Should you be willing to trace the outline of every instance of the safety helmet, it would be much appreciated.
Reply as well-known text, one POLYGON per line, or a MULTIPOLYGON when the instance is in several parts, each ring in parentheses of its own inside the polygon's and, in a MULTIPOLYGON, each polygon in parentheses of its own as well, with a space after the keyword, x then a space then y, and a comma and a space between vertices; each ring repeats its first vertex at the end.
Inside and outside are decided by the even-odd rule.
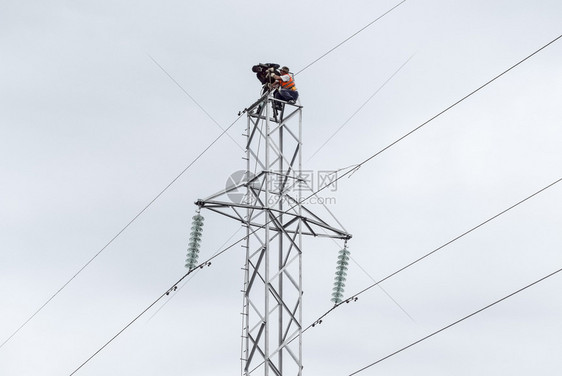
POLYGON ((289 68, 286 66, 282 66, 284 67, 281 67, 280 71, 283 71, 288 73, 289 72, 289 68))

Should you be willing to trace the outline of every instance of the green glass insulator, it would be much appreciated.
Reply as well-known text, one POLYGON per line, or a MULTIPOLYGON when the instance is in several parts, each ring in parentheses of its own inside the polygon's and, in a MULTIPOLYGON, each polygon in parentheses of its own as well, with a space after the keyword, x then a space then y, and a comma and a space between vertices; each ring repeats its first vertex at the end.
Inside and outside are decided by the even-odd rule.
POLYGON ((339 266, 345 270, 347 270, 347 265, 349 264, 347 260, 338 260, 337 263, 337 265, 341 265, 339 266))
POLYGON ((341 282, 335 282, 334 285, 333 291, 334 289, 334 291, 339 290, 343 291, 345 286, 345 283, 341 282))
POLYGON ((336 271, 334 279, 334 284, 331 301, 337 304, 341 303, 342 301, 347 273, 350 257, 350 252, 346 246, 338 252, 336 271))
POLYGON ((197 261, 199 256, 199 250, 201 242, 202 236, 202 232, 204 223, 204 217, 198 213, 192 217, 192 223, 190 235, 187 252, 187 256, 186 260, 185 267, 191 270, 197 265, 197 261))
POLYGON ((345 282, 346 280, 346 278, 341 276, 336 276, 335 278, 335 282, 342 283, 340 282, 345 282))
POLYGON ((333 294, 332 292, 332 297, 336 299, 341 299, 343 295, 339 292, 334 292, 333 294))
POLYGON ((341 303, 343 295, 341 293, 337 292, 336 292, 332 294, 332 299, 330 300, 336 304, 337 304, 341 303))

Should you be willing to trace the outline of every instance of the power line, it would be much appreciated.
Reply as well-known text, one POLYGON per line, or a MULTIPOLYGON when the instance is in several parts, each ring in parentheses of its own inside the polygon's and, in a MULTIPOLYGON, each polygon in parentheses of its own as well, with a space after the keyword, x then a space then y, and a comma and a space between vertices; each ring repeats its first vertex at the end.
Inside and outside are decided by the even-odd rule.
MULTIPOLYGON (((151 201, 124 227, 103 247, 48 299, 26 320, 4 341, 0 345, 0 349, 7 343, 22 329, 41 311, 70 283, 116 239, 140 216, 174 183, 211 147, 226 133, 232 140, 232 137, 226 132, 241 118, 242 114, 238 115, 237 119, 224 129, 220 125, 176 80, 150 55, 147 55, 192 101, 220 128, 224 131, 206 148, 175 178, 151 201)), ((406 1, 403 1, 346 39, 314 61, 296 73, 300 73, 352 38, 371 25, 383 17, 391 11, 406 1)), ((233 141, 240 147, 240 146, 234 139, 233 141)))
POLYGON ((246 238, 246 236, 219 252, 216 252, 209 258, 206 261, 202 262, 192 269, 186 273, 165 292, 161 295, 148 306, 139 314, 133 319, 122 329, 103 345, 93 354, 87 359, 77 368, 69 375, 72 376, 78 371, 96 356, 112 342, 141 317, 163 298, 173 292, 177 291, 177 286, 186 278, 195 271, 207 266, 211 266, 211 261, 224 253, 246 238))
POLYGON ((561 182, 562 178, 560 178, 537 191, 500 212, 454 238, 428 253, 409 263, 401 268, 381 279, 377 282, 370 285, 357 293, 337 304, 318 318, 315 322, 302 331, 304 332, 313 326, 341 305, 348 302, 367 291, 407 269, 446 247, 458 240, 478 229, 497 218, 541 193, 546 190, 561 182))
POLYGON ((322 150, 327 143, 338 133, 369 103, 374 96, 380 92, 381 89, 393 79, 395 75, 399 73, 402 69, 413 57, 412 55, 386 80, 376 90, 348 119, 319 147, 308 159, 307 162, 314 158, 315 155, 322 150))
MULTIPOLYGON (((156 316, 176 295, 176 294, 169 296, 169 299, 164 302, 161 307, 159 307, 149 319, 150 320, 156 316)), ((231 241, 234 236, 243 228, 241 227, 233 233, 219 248, 212 256, 216 256, 221 248, 231 241)), ((196 272, 192 277, 184 282, 176 291, 180 291, 193 277, 195 277, 196 272)), ((238 242, 233 244, 237 244, 240 240, 238 242)), ((199 270, 199 268, 196 269, 199 270)))
MULTIPOLYGON (((433 254, 465 236, 518 206, 541 193, 549 188, 562 181, 562 177, 552 183, 544 187, 497 214, 484 221, 458 236, 432 251, 413 261, 401 268, 358 292, 345 299, 341 303, 336 304, 323 314, 317 318, 314 322, 306 327, 302 332, 303 333, 321 323, 324 318, 345 303, 357 300, 357 297, 372 288, 393 277, 412 266, 433 254)), ((249 372, 250 374, 261 365, 261 364, 249 372)), ((297 338, 295 336, 290 342, 297 338)))
MULTIPOLYGON (((560 39, 562 35, 560 35, 534 52, 490 80, 437 114, 411 131, 369 157, 352 169, 336 178, 335 181, 353 173, 362 166, 380 154, 415 132, 435 119, 451 109, 490 84, 530 58, 555 42, 560 39)), ((94 259, 139 216, 162 194, 201 156, 225 133, 240 119, 241 115, 225 130, 179 175, 152 201, 122 230, 99 252, 70 280, 54 295, 29 319, 22 326, 22 327, 51 300, 79 273, 94 259)), ((140 317, 162 298, 166 294, 164 294, 154 302, 123 329, 78 368, 73 374, 90 360, 140 317)), ((327 186, 325 186, 300 201, 303 202, 323 190, 327 188, 327 186)), ((246 236, 215 256, 213 258, 217 257, 236 244, 246 238, 246 236)), ((549 187, 547 187, 538 192, 519 203, 513 206, 514 207, 549 187)), ((329 312, 340 305, 335 305, 329 312)), ((4 345, 15 333, 8 339, 0 347, 4 345)), ((557 183, 562 179, 559 180, 549 186, 551 186, 557 183)), ((181 282, 189 273, 182 277, 181 282)), ((372 287, 370 287, 359 293, 363 292, 372 287)), ((475 228, 469 231, 469 232, 473 231, 475 228)), ((342 45, 345 41, 339 44, 342 45)), ((384 279, 378 282, 381 283, 384 279)), ((21 326, 16 332, 21 329, 21 326)), ((402 4, 405 0, 398 5, 402 4)), ((346 40, 347 42, 351 37, 346 40)), ((417 260, 416 263, 421 260, 417 260)), ((510 208, 505 211, 512 209, 510 208)), ((486 224, 489 220, 485 222, 486 224)), ((433 253, 437 251, 436 249, 433 253)))
MULTIPOLYGON (((496 76, 443 110, 431 118, 393 142, 369 157, 352 169, 337 177, 335 181, 352 174, 357 171, 360 167, 423 127, 484 88, 518 66, 552 44, 559 40, 562 36, 560 35, 496 76)), ((377 285, 424 259, 455 241, 465 236, 535 196, 547 189, 562 181, 562 178, 557 180, 522 200, 462 234, 434 250, 363 290, 333 307, 323 315, 313 324, 303 330, 303 333, 316 323, 342 304, 347 302, 377 285)), ((430 335, 354 373, 349 376, 353 375, 422 341, 490 307, 560 272, 562 268, 545 277, 497 301, 430 335)), ((324 186, 300 201, 302 203, 328 187, 329 186, 324 186)), ((245 237, 234 243, 236 244, 245 238, 245 237)), ((251 373, 261 365, 258 365, 251 373)))
MULTIPOLYGON (((0 345, 0 349, 7 343, 22 329, 41 311, 70 283, 116 239, 163 194, 166 190, 180 178, 200 157, 218 141, 225 133, 232 138, 227 132, 237 121, 241 118, 242 114, 238 115, 237 119, 233 122, 224 130, 220 125, 163 67, 150 55, 148 55, 151 60, 192 100, 211 120, 224 131, 206 148, 175 178, 151 201, 124 227, 103 247, 65 283, 48 299, 0 345)), ((300 70, 297 74, 303 71, 358 34, 406 1, 403 1, 343 41, 326 53, 300 70)))
POLYGON ((355 375, 387 359, 432 337, 474 316, 519 293, 551 277, 562 271, 562 268, 561 268, 531 283, 508 295, 456 321, 424 337, 392 353, 348 375, 351 376, 355 375))
MULTIPOLYGON (((304 329, 303 333, 315 325, 334 310, 343 304, 347 303, 361 294, 376 286, 431 255, 463 237, 481 227, 542 192, 560 182, 561 178, 539 190, 522 200, 485 221, 467 231, 425 255, 410 263, 384 278, 337 304, 317 319, 315 322, 304 329)), ((183 276, 164 293, 161 295, 114 336, 102 346, 73 372, 70 375, 74 374, 104 349, 151 308, 166 295, 173 291, 176 291, 178 285, 194 271, 207 265, 214 259, 221 255, 258 230, 256 230, 246 235, 220 252, 216 252, 212 257, 201 263, 196 267, 188 272, 183 276)), ((258 366, 254 370, 250 371, 250 375, 258 366)))
MULTIPOLYGON (((460 99, 449 106, 420 125, 404 135, 358 164, 355 168, 338 177, 336 181, 345 176, 352 173, 363 165, 401 141, 417 131, 429 123, 464 101, 487 86, 512 70, 538 53, 562 38, 562 34, 541 47, 504 71, 491 79, 479 87, 460 99)), ((325 189, 326 187, 321 188, 325 189)))
POLYGON ((326 56, 342 45, 373 24, 388 14, 399 6, 403 4, 407 0, 404 0, 399 3, 365 26, 328 51, 312 62, 307 65, 296 73, 294 74, 296 75, 302 72, 312 65, 326 56))
MULTIPOLYGON (((392 147, 442 115, 481 90, 521 64, 557 41, 562 38, 562 34, 557 37, 525 57, 521 60, 502 72, 452 104, 415 128, 397 139, 359 163, 352 165, 353 167, 346 172, 336 177, 332 182, 333 184, 346 176, 351 177, 356 172, 365 164, 392 147)), ((305 198, 301 199, 300 203, 304 202, 330 186, 331 185, 325 185, 305 198)))
POLYGON ((148 57, 168 76, 172 82, 174 82, 176 86, 178 86, 181 91, 186 95, 205 113, 207 117, 225 133, 241 150, 245 150, 231 135, 227 133, 224 129, 203 106, 198 103, 195 98, 186 91, 182 85, 180 85, 178 81, 169 73, 163 67, 160 63, 155 60, 152 56, 148 54, 148 57))
MULTIPOLYGON (((77 372, 86 364, 106 347, 130 326, 143 315, 159 301, 165 296, 169 294, 173 290, 171 289, 164 293, 137 316, 130 322, 120 331, 92 355, 76 369, 69 375, 71 376, 77 372)), ((179 283, 181 281, 181 280, 177 282, 179 283)))
MULTIPOLYGON (((459 104, 484 88, 493 82, 518 66, 555 42, 562 38, 561 34, 507 69, 457 101, 426 121, 380 150, 343 174, 336 177, 333 182, 336 182, 346 176, 351 177, 359 168, 401 141, 459 104)), ((491 220, 536 195, 548 188, 556 184, 562 180, 561 178, 518 203, 476 227, 480 227, 491 220)), ((303 332, 314 326, 322 319, 343 303, 349 303, 350 297, 333 307, 312 324, 303 330, 303 332)), ((372 285, 355 295, 354 297, 373 287, 394 275, 404 269, 404 268, 372 285)), ((328 185, 322 187, 308 196, 301 200, 301 203, 307 200, 328 187, 328 185)), ((434 253, 445 246, 445 245, 431 252, 434 253)), ((476 229, 474 228, 461 236, 461 237, 476 229)), ((416 263, 422 260, 420 259, 413 262, 416 263)), ((429 254, 422 257, 423 258, 428 257, 429 254)), ((251 373, 261 365, 258 365, 251 373)), ((408 264, 405 268, 412 266, 408 264)))
POLYGON ((241 117, 240 116, 233 122, 217 137, 190 163, 169 183, 137 214, 107 243, 92 257, 68 280, 49 298, 25 321, 5 340, 0 345, 0 349, 7 343, 22 329, 59 294, 85 269, 130 226, 156 201, 193 165, 233 126, 241 117))
MULTIPOLYGON (((562 34, 550 41, 507 69, 457 101, 415 128, 364 160, 351 169, 335 178, 333 182, 336 182, 346 176, 350 176, 358 170, 362 166, 392 147, 426 125, 470 97, 501 77, 555 42, 562 38, 562 34)), ((514 205, 463 234, 444 245, 406 266, 400 270, 372 285, 355 295, 356 296, 373 287, 408 267, 418 262, 441 249, 459 238, 464 236, 472 231, 524 202, 534 196, 556 184, 562 180, 561 178, 514 205)), ((344 302, 349 302, 349 298, 333 307, 318 319, 315 323, 320 320, 344 302)), ((303 202, 327 188, 328 185, 322 187, 301 201, 303 202)), ((313 324, 312 324, 304 330, 308 330, 313 324)))
POLYGON ((349 256, 351 261, 353 261, 360 269, 364 274, 368 276, 393 303, 414 323, 416 322, 414 318, 405 309, 393 296, 391 296, 389 292, 380 285, 380 281, 378 281, 369 274, 353 257, 349 256))
MULTIPOLYGON (((562 35, 559 36, 552 40, 501 73, 485 83, 470 93, 460 99, 417 127, 412 130, 358 164, 354 167, 343 174, 334 179, 335 182, 346 176, 354 174, 360 167, 412 134, 465 100, 507 73, 541 51, 562 38, 562 35)), ((424 258, 435 252, 461 237, 508 211, 548 188, 556 184, 562 180, 561 178, 516 204, 472 229, 448 243, 417 260, 398 271, 374 284, 362 291, 334 306, 311 325, 304 329, 303 333, 307 330, 312 327, 327 315, 342 304, 347 303, 353 298, 371 288, 377 285, 408 267, 420 261, 424 258)), ((301 200, 301 203, 327 188, 328 185, 322 187, 308 196, 301 200)), ((261 364, 249 372, 251 373, 261 365, 261 364)))
MULTIPOLYGON (((414 318, 410 315, 398 301, 385 289, 379 284, 377 287, 404 313, 412 322, 415 322, 414 318)), ((360 263, 357 261, 350 254, 349 256, 350 260, 370 279, 377 284, 377 280, 371 276, 371 275, 366 269, 362 267, 360 263)), ((332 238, 332 240, 339 248, 339 245, 336 240, 332 238)), ((324 229, 324 233, 326 232, 324 229)))

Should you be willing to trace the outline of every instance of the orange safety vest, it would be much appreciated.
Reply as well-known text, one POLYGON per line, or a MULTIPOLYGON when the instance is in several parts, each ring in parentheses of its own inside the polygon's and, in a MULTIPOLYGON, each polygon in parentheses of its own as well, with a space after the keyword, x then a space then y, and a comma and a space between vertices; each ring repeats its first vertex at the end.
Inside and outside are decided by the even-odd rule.
POLYGON ((281 78, 280 83, 280 84, 283 89, 287 89, 296 90, 295 83, 293 78, 290 74, 286 73, 289 77, 289 81, 283 81, 281 78))

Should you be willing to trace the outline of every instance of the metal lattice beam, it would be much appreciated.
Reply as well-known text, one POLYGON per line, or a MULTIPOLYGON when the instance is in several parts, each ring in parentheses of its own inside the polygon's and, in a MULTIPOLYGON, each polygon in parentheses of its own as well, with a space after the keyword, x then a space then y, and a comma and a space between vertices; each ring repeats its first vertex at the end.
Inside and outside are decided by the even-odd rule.
POLYGON ((243 297, 242 373, 246 375, 283 376, 302 376, 302 235, 321 236, 348 240, 351 236, 346 231, 330 224, 302 205, 300 188, 303 184, 302 169, 302 106, 282 102, 283 110, 274 110, 274 104, 280 102, 268 94, 253 104, 248 112, 246 135, 246 171, 245 178, 206 198, 195 203, 199 206, 241 222, 246 228, 246 255, 243 297), (246 191, 242 198, 238 192, 242 190, 246 191), (240 200, 231 200, 235 193, 240 200))

